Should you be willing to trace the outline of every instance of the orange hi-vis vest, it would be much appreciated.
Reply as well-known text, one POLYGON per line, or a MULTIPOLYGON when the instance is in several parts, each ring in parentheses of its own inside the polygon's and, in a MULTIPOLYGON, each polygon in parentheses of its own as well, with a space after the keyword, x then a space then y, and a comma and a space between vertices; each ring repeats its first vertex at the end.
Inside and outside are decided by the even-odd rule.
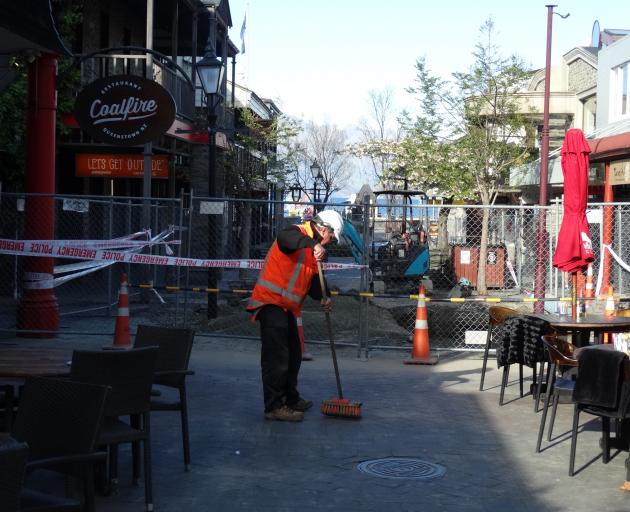
MULTIPOLYGON (((246 309, 255 312, 264 305, 273 304, 291 312, 295 315, 300 315, 301 306, 308 292, 313 278, 317 273, 317 265, 312 248, 299 249, 290 254, 285 254, 280 250, 275 240, 268 254, 246 309)), ((297 226, 303 234, 313 238, 313 230, 309 222, 297 226)))

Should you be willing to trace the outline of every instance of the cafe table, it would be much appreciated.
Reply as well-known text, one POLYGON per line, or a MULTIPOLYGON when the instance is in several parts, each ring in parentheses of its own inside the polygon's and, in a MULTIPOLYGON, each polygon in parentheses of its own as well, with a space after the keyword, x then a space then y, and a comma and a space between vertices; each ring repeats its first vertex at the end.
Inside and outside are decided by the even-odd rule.
POLYGON ((601 314, 588 314, 575 319, 570 315, 540 314, 530 314, 527 316, 532 316, 547 321, 553 329, 561 334, 571 334, 574 341, 574 345, 579 346, 584 345, 577 340, 589 340, 583 335, 592 332, 597 336, 603 333, 613 333, 626 332, 630 331, 630 317, 618 316, 611 317, 601 314))
POLYGON ((0 378, 5 379, 22 379, 33 376, 67 376, 70 372, 70 362, 72 358, 72 348, 54 347, 24 347, 17 345, 15 346, 0 346, 0 378))
POLYGON ((12 420, 13 400, 15 393, 14 387, 22 383, 24 379, 35 376, 46 377, 55 377, 68 376, 70 372, 70 363, 72 356, 72 349, 60 347, 26 347, 18 345, 0 345, 0 384, 5 390, 6 411, 4 424, 0 429, 10 430, 12 420))

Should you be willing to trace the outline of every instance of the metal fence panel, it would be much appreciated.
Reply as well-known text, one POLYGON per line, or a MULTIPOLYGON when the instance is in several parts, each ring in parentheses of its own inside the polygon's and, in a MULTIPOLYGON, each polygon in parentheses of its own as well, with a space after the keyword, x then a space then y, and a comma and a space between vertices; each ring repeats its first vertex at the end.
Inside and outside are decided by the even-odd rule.
MULTIPOLYGON (((359 264, 368 268, 335 269, 326 271, 335 304, 332 318, 337 341, 354 344, 364 353, 382 347, 411 350, 419 283, 426 286, 431 349, 479 350, 485 341, 490 302, 478 295, 477 274, 482 238, 487 239, 486 276, 488 296, 522 310, 531 312, 532 306, 528 299, 533 292, 540 207, 509 206, 415 205, 409 215, 401 215, 398 205, 384 206, 314 205, 338 209, 353 227, 356 236, 354 243, 329 248, 328 262, 359 264), (427 248, 425 269, 414 266, 427 248)), ((258 328, 244 308, 258 275, 258 269, 233 267, 234 262, 263 259, 278 231, 301 219, 288 216, 287 202, 197 198, 190 194, 174 199, 73 196, 54 196, 55 240, 113 240, 147 230, 154 236, 172 231, 167 239, 178 243, 154 245, 143 250, 143 254, 229 261, 232 266, 211 269, 186 266, 116 263, 55 286, 61 317, 69 321, 101 314, 113 317, 121 273, 127 272, 131 286, 131 314, 156 323, 194 327, 199 334, 258 338, 258 328)), ((23 295, 24 257, 0 253, 0 330, 15 330, 16 307, 23 295)), ((545 209, 548 237, 543 250, 546 274, 547 310, 556 311, 558 303, 550 299, 566 295, 567 278, 550 266, 556 237, 562 218, 562 204, 557 202, 545 209)), ((24 238, 24 195, 4 193, 0 198, 0 234, 3 239, 20 240, 24 238)), ((625 235, 630 219, 630 204, 615 204, 613 208, 612 247, 624 262, 630 258, 630 244, 625 235)), ((304 306, 304 323, 307 342, 328 342, 318 305, 308 298, 304 306)), ((591 205, 589 215, 594 250, 597 257, 602 246, 603 205, 591 205)), ((626 296, 630 290, 630 280, 621 266, 613 262, 610 280, 617 293, 626 296)), ((82 260, 56 258, 55 277, 64 276, 63 269, 82 260)), ((90 330, 90 321, 81 323, 81 329, 90 330)), ((597 276, 599 256, 593 268, 597 276)))

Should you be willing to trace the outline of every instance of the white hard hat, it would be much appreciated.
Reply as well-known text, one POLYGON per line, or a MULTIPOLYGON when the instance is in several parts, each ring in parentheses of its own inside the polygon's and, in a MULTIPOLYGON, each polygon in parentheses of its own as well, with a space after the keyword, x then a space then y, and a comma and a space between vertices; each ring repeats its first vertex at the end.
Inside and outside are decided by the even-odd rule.
POLYGON ((341 237, 344 231, 344 227, 343 220, 341 216, 337 211, 331 210, 323 210, 318 213, 314 218, 315 223, 321 226, 324 226, 332 229, 336 238, 338 242, 342 241, 341 237))

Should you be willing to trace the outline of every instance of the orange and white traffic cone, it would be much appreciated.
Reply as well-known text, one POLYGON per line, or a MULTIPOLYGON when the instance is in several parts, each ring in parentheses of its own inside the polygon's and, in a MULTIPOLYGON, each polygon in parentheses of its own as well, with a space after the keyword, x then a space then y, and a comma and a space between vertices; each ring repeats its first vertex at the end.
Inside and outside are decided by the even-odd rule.
POLYGON ((425 364, 432 365, 438 363, 438 357, 430 355, 429 334, 424 285, 421 283, 419 288, 414 331, 413 338, 413 346, 411 358, 404 360, 404 364, 425 364))
MULTIPOLYGON (((586 299, 590 299, 594 297, 593 271, 593 265, 588 263, 587 270, 586 281, 584 289, 584 296, 586 299)), ((587 300, 585 302, 585 309, 589 309, 591 305, 591 301, 587 300)))
POLYGON ((300 342, 301 350, 302 357, 300 358, 304 361, 309 361, 313 360, 312 355, 305 350, 305 339, 303 325, 302 316, 300 312, 296 317, 297 329, 300 342))
POLYGON ((608 287, 608 292, 605 305, 605 310, 604 315, 610 317, 615 316, 616 312, 613 289, 612 285, 608 287))
POLYGON ((591 298, 594 296, 593 275, 593 264, 588 264, 587 269, 586 281, 585 286, 585 295, 584 293, 585 298, 591 298))
POLYGON ((121 282, 118 299, 118 306, 113 346, 120 348, 129 348, 131 345, 130 326, 129 319, 129 306, 127 274, 121 274, 121 282))

